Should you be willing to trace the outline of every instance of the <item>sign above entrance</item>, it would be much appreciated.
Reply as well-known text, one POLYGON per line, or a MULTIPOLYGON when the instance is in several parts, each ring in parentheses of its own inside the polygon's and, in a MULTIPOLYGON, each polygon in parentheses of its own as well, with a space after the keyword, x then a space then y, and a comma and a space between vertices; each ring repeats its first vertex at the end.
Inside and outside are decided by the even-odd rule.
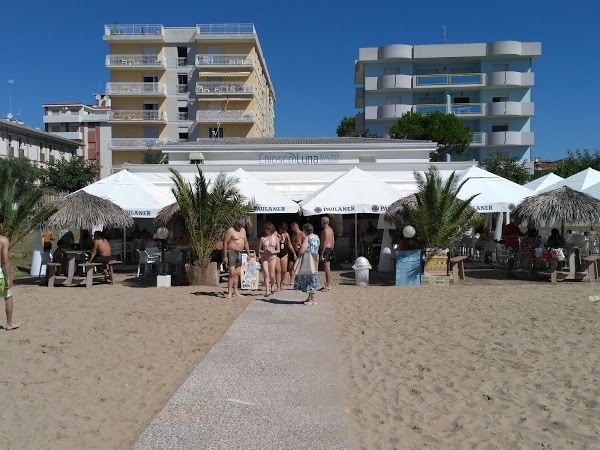
POLYGON ((262 152, 258 154, 258 165, 307 165, 330 164, 339 164, 340 156, 339 152, 322 152, 308 153, 288 152, 282 153, 268 152, 262 152))

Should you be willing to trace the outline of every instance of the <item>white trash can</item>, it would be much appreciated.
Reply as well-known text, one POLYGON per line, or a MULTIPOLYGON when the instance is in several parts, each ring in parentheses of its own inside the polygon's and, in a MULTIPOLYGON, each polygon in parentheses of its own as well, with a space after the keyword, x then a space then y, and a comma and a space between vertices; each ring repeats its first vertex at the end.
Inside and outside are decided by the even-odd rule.
POLYGON ((352 267, 355 271, 355 284, 359 286, 367 286, 369 281, 369 270, 372 268, 367 258, 361 256, 357 258, 353 266, 352 267))

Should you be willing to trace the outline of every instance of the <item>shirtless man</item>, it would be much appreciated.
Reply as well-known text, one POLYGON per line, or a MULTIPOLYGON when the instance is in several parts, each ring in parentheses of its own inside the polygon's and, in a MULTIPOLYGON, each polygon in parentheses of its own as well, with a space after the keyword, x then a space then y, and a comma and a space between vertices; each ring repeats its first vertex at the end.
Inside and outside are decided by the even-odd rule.
POLYGON ((325 279, 326 277, 325 286, 320 290, 325 291, 330 291, 332 286, 330 264, 333 258, 334 238, 334 233, 329 224, 329 217, 325 216, 321 218, 321 224, 322 230, 320 238, 321 243, 320 252, 320 259, 323 263, 325 268, 325 279))
POLYGON ((294 265, 301 246, 304 240, 305 236, 304 232, 299 227, 298 223, 295 222, 290 225, 290 229, 292 233, 291 242, 294 252, 289 260, 289 264, 290 284, 294 285, 295 280, 294 265))
POLYGON ((228 291, 226 298, 238 297, 240 294, 238 290, 238 284, 241 271, 242 257, 242 252, 245 251, 249 256, 250 252, 246 232, 244 228, 246 222, 244 217, 238 217, 233 225, 225 233, 223 243, 223 262, 228 268, 228 291))
POLYGON ((94 234, 94 239, 91 256, 90 257, 90 262, 102 263, 104 265, 101 266, 104 273, 106 276, 107 265, 111 258, 112 251, 108 240, 106 239, 101 231, 96 231, 94 234))
MULTIPOLYGON (((0 296, 4 297, 5 301, 5 308, 7 320, 5 330, 12 330, 16 329, 20 326, 20 322, 14 322, 12 318, 13 310, 13 302, 11 289, 12 283, 12 279, 8 254, 9 244, 9 239, 2 235, 0 235, 0 296)), ((2 233, 4 228, 4 216, 0 213, 0 233, 2 233)))

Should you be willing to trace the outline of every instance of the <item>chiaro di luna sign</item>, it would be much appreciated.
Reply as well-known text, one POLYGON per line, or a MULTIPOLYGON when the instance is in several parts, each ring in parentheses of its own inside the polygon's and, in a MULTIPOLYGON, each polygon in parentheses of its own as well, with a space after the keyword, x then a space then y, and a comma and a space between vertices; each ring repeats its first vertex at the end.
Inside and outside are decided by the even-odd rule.
POLYGON ((258 154, 258 165, 310 165, 339 163, 340 155, 338 152, 320 152, 310 153, 288 152, 282 153, 262 152, 258 154))

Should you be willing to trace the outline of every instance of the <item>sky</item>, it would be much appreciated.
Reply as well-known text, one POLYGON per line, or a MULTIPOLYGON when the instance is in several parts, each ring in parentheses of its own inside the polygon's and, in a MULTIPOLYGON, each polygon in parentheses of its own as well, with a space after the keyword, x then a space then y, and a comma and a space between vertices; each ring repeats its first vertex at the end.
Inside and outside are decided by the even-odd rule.
POLYGON ((534 61, 535 84, 531 93, 536 109, 531 125, 536 137, 531 155, 553 160, 566 156, 567 150, 600 150, 600 0, 573 0, 569 2, 530 0, 492 2, 488 0, 433 0, 409 2, 399 0, 347 1, 331 0, 290 2, 273 0, 213 2, 188 2, 109 0, 92 2, 34 0, 4 1, 2 6, 3 24, 0 28, 3 62, 0 66, 0 117, 10 112, 27 125, 42 128, 43 103, 63 101, 94 103, 94 94, 105 90, 110 74, 104 63, 108 48, 102 38, 105 24, 160 24, 170 27, 193 27, 197 24, 224 23, 254 23, 276 93, 275 116, 276 137, 334 137, 341 118, 355 114, 353 68, 359 48, 396 44, 443 44, 442 26, 446 27, 447 43, 491 42, 499 40, 540 41, 543 54, 534 61))

